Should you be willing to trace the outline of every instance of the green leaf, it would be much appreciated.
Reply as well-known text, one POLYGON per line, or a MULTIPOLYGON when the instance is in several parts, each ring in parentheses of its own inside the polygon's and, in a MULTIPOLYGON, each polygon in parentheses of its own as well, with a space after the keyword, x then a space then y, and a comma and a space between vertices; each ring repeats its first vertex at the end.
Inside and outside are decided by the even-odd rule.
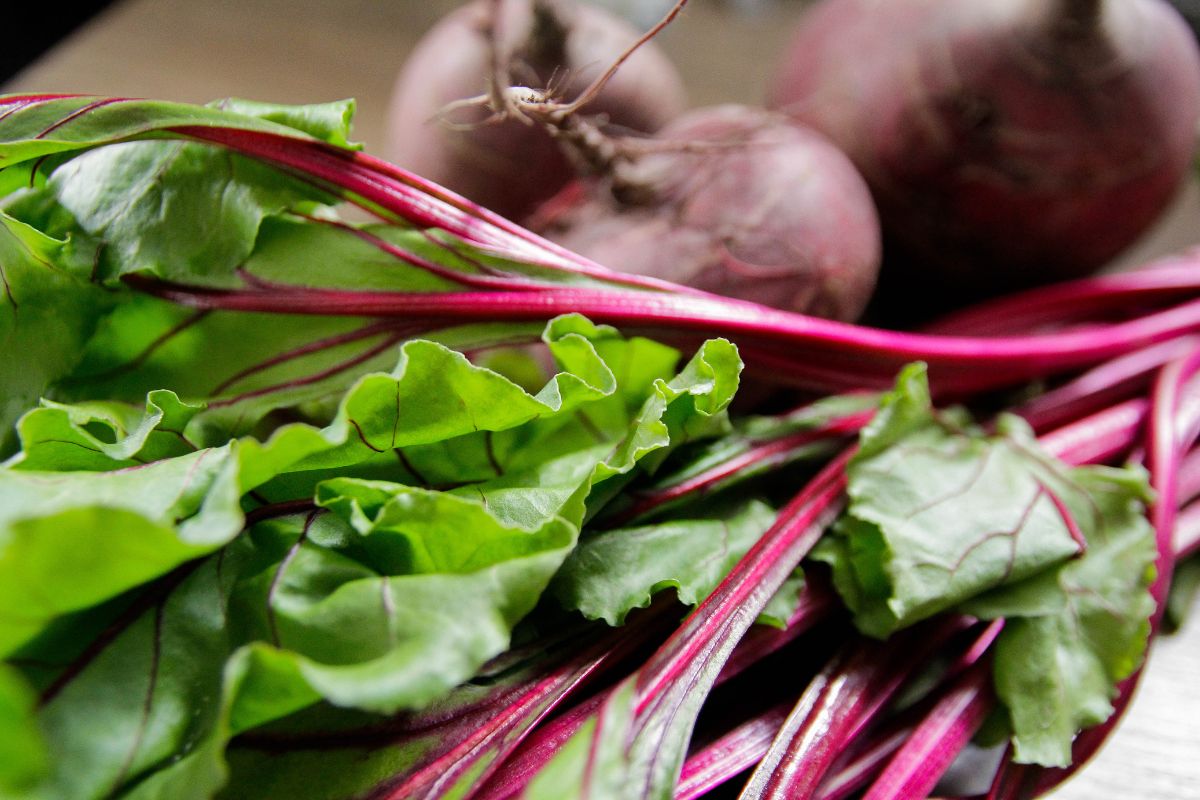
POLYGON ((352 98, 322 103, 299 105, 282 105, 237 98, 228 98, 208 104, 209 108, 275 123, 305 133, 339 147, 359 148, 349 140, 356 103, 352 98))
POLYGON ((0 655, 6 655, 39 633, 56 617, 97 604, 161 575, 188 560, 212 551, 236 535, 244 523, 239 503, 241 494, 236 447, 228 446, 112 472, 39 472, 0 469, 0 655))
POLYGON ((1031 581, 1032 586, 1016 586, 967 605, 966 611, 985 617, 1009 614, 1007 623, 996 645, 995 677, 997 694, 1007 708, 1013 732, 1014 760, 1046 766, 1068 766, 1071 761, 1071 742, 1080 729, 1104 722, 1111 715, 1116 683, 1131 674, 1141 663, 1149 634, 1149 617, 1155 606, 1148 588, 1153 579, 1156 554, 1153 530, 1145 516, 1145 503, 1150 495, 1144 473, 1100 468, 1083 468, 1073 471, 1073 479, 1086 490, 1092 506, 1080 513, 1088 545, 1086 555, 1031 581), (1009 594, 1024 595, 1020 604, 1012 604, 1009 594))
MULTIPOLYGON (((278 209, 304 206, 328 197, 269 168, 212 147, 181 142, 128 142, 90 152, 59 166, 47 187, 19 190, 0 213, 0 344, 15 357, 0 382, 0 457, 12 450, 11 423, 79 363, 82 350, 101 318, 126 295, 102 292, 92 283, 143 269, 225 285, 239 282, 232 271, 251 254, 261 220, 278 209)), ((92 100, 72 98, 35 103, 5 114, 5 141, 0 143, 0 165, 120 139, 174 120, 177 124, 229 121, 254 129, 299 131, 245 116, 180 105, 125 101, 103 105, 76 117, 92 100)), ((282 107, 232 102, 242 112, 261 114, 339 144, 345 142, 352 103, 345 102, 313 107, 282 107)), ((175 388, 149 383, 133 394, 136 398, 155 388, 175 388)))
MULTIPOLYGON (((574 540, 576 530, 560 519, 532 531, 501 525, 479 504, 441 493, 402 488, 346 550, 317 543, 338 541, 338 516, 300 516, 264 523, 197 567, 166 598, 146 604, 145 610, 76 673, 43 708, 39 719, 53 744, 54 771, 48 784, 50 797, 99 797, 129 784, 131 796, 209 797, 225 780, 224 747, 233 735, 325 699, 341 704, 387 711, 424 706, 476 672, 485 661, 507 648, 512 626, 529 611, 574 540), (424 557, 405 560, 397 556, 408 547, 424 557)), ((356 506, 333 492, 329 500, 348 511, 356 506)))
MULTIPOLYGON (((264 444, 247 443, 256 450, 256 462, 266 465, 286 464, 289 470, 328 470, 353 465, 383 454, 394 460, 398 449, 428 445, 483 431, 500 431, 524 425, 532 420, 566 414, 584 404, 611 396, 617 389, 616 379, 591 342, 578 332, 550 330, 548 343, 563 369, 534 396, 501 375, 473 365, 460 353, 428 340, 409 341, 399 347, 399 359, 391 373, 362 376, 343 399, 332 422, 322 430, 301 423, 280 427, 264 444)), ((197 418, 189 429, 202 438, 211 436, 204 428, 222 430, 235 424, 236 407, 224 406, 197 418)), ((283 470, 273 466, 272 475, 283 470)))
MULTIPOLYGON (((724 412, 741 363, 729 345, 706 347, 676 376, 665 380, 661 371, 676 359, 674 351, 569 316, 549 326, 546 343, 565 369, 533 395, 434 342, 409 343, 394 374, 365 376, 346 394, 330 426, 285 425, 267 443, 246 439, 130 469, 120 459, 147 452, 171 420, 193 430, 203 411, 166 392, 151 395, 143 413, 115 404, 47 405, 25 419, 30 445, 26 462, 108 471, 50 472, 21 469, 21 461, 0 472, 0 487, 68 486, 72 500, 89 511, 131 516, 118 526, 152 548, 158 560, 136 576, 137 558, 68 570, 71 575, 90 570, 107 597, 161 575, 168 560, 194 559, 132 602, 138 614, 116 608, 123 623, 105 646, 62 674, 39 717, 52 736, 51 775, 41 786, 51 796, 208 797, 226 781, 225 748, 232 736, 322 702, 377 712, 422 708, 436 701, 508 647, 514 626, 532 609, 575 542, 595 489, 631 472, 639 461, 688 437, 727 427, 724 412), (150 538, 149 522, 180 542, 197 513, 173 529, 172 516, 153 504, 182 493, 133 491, 125 482, 161 471, 202 476, 196 460, 213 458, 222 452, 223 496, 234 501, 249 488, 305 487, 325 510, 261 523, 206 560, 214 542, 181 554, 150 538), (352 470, 385 461, 395 474, 409 471, 380 441, 433 461, 471 454, 480 463, 480 481, 448 492, 346 476, 352 470), (93 448, 81 456, 64 456, 38 433, 60 433, 93 448), (91 721, 108 716, 107 735, 99 735, 91 721)), ((23 512, 41 527, 29 540, 60 552, 97 523, 63 527, 53 514, 60 491, 40 505, 23 496, 23 512)), ((72 608, 49 609, 21 642, 41 633, 37 654, 62 637, 46 627, 72 608)), ((78 579, 65 596, 89 591, 78 579)), ((30 587, 13 584, 14 602, 30 587)))
POLYGON ((44 738, 34 719, 35 695, 15 671, 0 663, 0 797, 16 797, 33 790, 47 770, 49 761, 44 738))
POLYGON ((99 401, 70 405, 43 399, 41 407, 26 414, 17 425, 23 448, 6 466, 22 470, 67 471, 87 470, 106 471, 185 455, 197 449, 187 439, 183 431, 202 406, 184 403, 171 391, 153 391, 147 396, 144 411, 125 403, 99 401))
POLYGON ((131 272, 146 271, 171 279, 209 285, 233 286, 242 283, 234 271, 251 255, 263 219, 282 210, 331 201, 328 196, 269 167, 213 146, 178 141, 170 142, 127 142, 85 152, 55 169, 47 188, 73 217, 84 232, 103 243, 97 276, 110 281, 131 272))
POLYGON ((592 486, 619 475, 627 475, 645 456, 728 426, 725 410, 741 364, 730 344, 717 342, 705 347, 671 381, 649 376, 647 364, 656 372, 676 358, 675 352, 637 339, 626 342, 609 329, 598 328, 576 317, 554 320, 546 331, 547 345, 564 370, 532 396, 503 376, 472 365, 460 354, 429 342, 415 341, 402 346, 400 362, 391 375, 365 376, 346 397, 332 423, 321 431, 305 424, 280 427, 264 444, 244 443, 255 455, 247 461, 267 474, 250 473, 254 486, 283 471, 304 472, 323 480, 348 466, 383 460, 408 472, 411 481, 436 486, 444 482, 466 483, 455 492, 467 496, 485 496, 495 515, 532 526, 554 513, 581 524, 592 486))
MULTIPOLYGON (((392 450, 462 438, 447 454, 478 448, 486 432, 518 428, 536 419, 561 418, 542 432, 575 445, 585 435, 589 449, 571 472, 541 450, 530 467, 513 457, 510 475, 503 475, 486 488, 498 510, 520 503, 542 516, 558 512, 574 497, 575 507, 565 512, 579 524, 588 488, 597 480, 629 471, 640 456, 671 443, 662 417, 673 412, 686 425, 698 424, 664 398, 670 395, 702 415, 696 406, 721 412, 703 393, 725 385, 708 374, 703 353, 674 385, 662 381, 625 437, 629 405, 647 392, 644 387, 620 393, 611 370, 586 334, 597 336, 605 350, 645 352, 643 345, 624 345, 613 331, 590 328, 582 321, 568 319, 550 326, 549 347, 570 371, 560 373, 534 396, 499 375, 472 365, 460 354, 431 342, 406 343, 394 374, 366 376, 346 395, 331 425, 321 428, 298 423, 281 428, 264 444, 252 439, 120 470, 123 462, 142 450, 153 431, 170 436, 163 423, 188 421, 184 432, 189 441, 204 417, 169 394, 152 394, 142 419, 103 403, 72 407, 52 404, 30 416, 26 424, 31 450, 10 469, 0 471, 0 575, 11 576, 0 589, 0 614, 9 622, 0 638, 0 651, 22 644, 56 616, 100 602, 227 542, 241 527, 240 495, 285 473, 323 473, 384 459, 396 475, 405 472, 392 450), (616 437, 590 438, 596 431, 571 413, 588 403, 614 404, 626 421, 616 437), (34 606, 24 599, 45 573, 64 588, 34 606), (33 468, 108 469, 102 474, 34 472, 33 468), (522 483, 539 471, 538 497, 531 502, 522 483), (558 505, 546 506, 545 489, 558 480, 558 505), (88 578, 80 581, 53 565, 71 563, 88 578), (562 418, 572 422, 578 435, 563 436, 562 418), (51 431, 66 437, 54 443, 38 437, 51 431), (116 547, 126 550, 124 559, 111 559, 116 547), (99 540, 94 530, 114 531, 99 540)), ((504 446, 516 452, 523 436, 515 433, 504 446)), ((48 589, 39 583, 38 597, 48 589)))
POLYGON ((6 455, 13 445, 12 426, 20 415, 31 408, 51 384, 71 371, 78 362, 84 345, 98 321, 111 305, 110 298, 87 280, 87 272, 81 276, 69 242, 50 237, 0 211, 0 350, 5 354, 6 364, 0 375, 0 456, 6 455))
MULTIPOLYGON (((129 272, 148 271, 169 278, 219 285, 235 285, 242 282, 232 272, 246 261, 253 249, 261 223, 267 216, 289 208, 308 208, 315 202, 331 202, 327 195, 272 168, 216 147, 179 141, 167 142, 126 141, 83 153, 57 166, 45 188, 34 193, 55 199, 61 210, 41 199, 20 201, 26 209, 38 206, 42 229, 65 227, 84 234, 99 245, 92 277, 110 281, 129 272)), ((222 101, 215 104, 229 109, 232 117, 251 124, 255 116, 286 125, 293 135, 298 131, 345 145, 353 105, 349 101, 309 107, 275 106, 244 101, 222 101)), ((123 103, 108 104, 62 127, 72 127, 123 103)), ((149 104, 156 113, 173 114, 165 106, 149 104)), ((19 129, 24 110, 16 112, 14 123, 19 129)), ((208 116, 198 107, 193 112, 199 119, 208 116)))
POLYGON ((880 638, 996 587, 1024 580, 1080 552, 1080 543, 1073 537, 1071 515, 1063 509, 1086 508, 1087 496, 1071 479, 1066 469, 1039 452, 1030 434, 1012 422, 991 437, 962 426, 958 419, 933 415, 923 377, 908 371, 882 405, 880 413, 862 433, 860 451, 848 467, 849 510, 814 556, 833 563, 835 584, 850 607, 860 630, 880 638))
POLYGON ((0 113, 4 113, 4 125, 0 135, 0 170, 53 154, 68 153, 137 138, 152 137, 172 128, 216 125, 288 135, 315 134, 335 144, 345 139, 351 101, 303 107, 273 106, 242 101, 225 101, 231 110, 221 109, 222 101, 208 107, 158 101, 88 96, 49 98, 33 102, 19 101, 17 96, 0 95, 0 113))
POLYGON ((912 433, 928 428, 932 422, 932 406, 927 377, 927 370, 924 364, 917 363, 906 366, 898 375, 893 389, 883 394, 878 400, 878 410, 871 420, 861 431, 857 459, 865 461, 884 452, 894 444, 912 433))
POLYGON ((576 273, 543 269, 500 258, 442 231, 420 230, 379 223, 352 224, 325 214, 319 217, 288 214, 267 217, 263 221, 254 252, 242 266, 245 274, 261 281, 308 287, 324 287, 345 290, 385 290, 427 292, 462 288, 462 280, 508 276, 515 280, 537 279, 542 284, 577 285, 597 285, 597 280, 576 273), (329 269, 332 262, 338 265, 336 270, 329 269))
POLYGON ((1011 725, 1016 761, 1052 766, 1069 765, 1071 743, 1078 731, 1108 719, 1117 682, 1135 670, 1143 655, 1154 604, 1149 592, 1155 556, 1154 534, 1144 512, 1151 495, 1144 472, 1096 467, 1071 469, 1041 453, 1026 426, 1013 419, 1003 419, 990 437, 966 425, 960 417, 934 416, 920 375, 910 372, 885 399, 879 417, 862 433, 862 449, 849 466, 849 510, 813 556, 832 564, 835 584, 864 632, 880 637, 948 608, 987 619, 1005 617, 1007 622, 995 648, 994 683, 1011 725))
POLYGON ((701 519, 678 519, 640 527, 607 531, 585 538, 567 560, 554 582, 552 590, 565 607, 578 611, 590 619, 602 619, 611 625, 621 625, 631 609, 648 607, 655 593, 673 587, 681 603, 694 606, 707 596, 740 558, 775 520, 775 510, 760 501, 750 499, 701 519))
MULTIPOLYGON (((234 546, 224 557, 205 560, 164 597, 151 594, 138 604, 139 613, 117 632, 113 640, 80 667, 40 708, 37 717, 50 745, 51 772, 41 786, 47 796, 67 800, 113 796, 129 784, 142 779, 176 754, 198 746, 218 717, 222 667, 230 651, 226 597, 229 578, 242 568, 241 562, 252 554, 248 547, 234 546)), ((217 785, 196 775, 197 784, 187 790, 193 798, 208 797, 217 785)))
POLYGON ((360 485, 348 481, 322 485, 319 500, 355 525, 362 540, 352 550, 357 559, 316 546, 295 549, 283 570, 268 570, 241 590, 266 602, 239 599, 241 606, 271 607, 270 627, 256 635, 314 661, 299 663, 299 673, 322 696, 336 704, 383 712, 422 707, 470 676, 488 659, 505 650, 513 626, 530 610, 576 540, 577 528, 556 517, 533 529, 507 525, 496 519, 482 503, 436 492, 394 485, 391 499, 369 518, 352 494, 360 485))
POLYGON ((324 425, 347 389, 365 374, 390 370, 395 364, 401 335, 357 319, 220 312, 198 312, 145 296, 132 295, 99 325, 75 371, 53 389, 56 400, 80 402, 99 397, 136 404, 154 390, 170 390, 190 403, 205 403, 209 409, 192 422, 197 444, 218 444, 255 430, 263 418, 280 409, 296 410, 291 416, 310 419, 324 425))

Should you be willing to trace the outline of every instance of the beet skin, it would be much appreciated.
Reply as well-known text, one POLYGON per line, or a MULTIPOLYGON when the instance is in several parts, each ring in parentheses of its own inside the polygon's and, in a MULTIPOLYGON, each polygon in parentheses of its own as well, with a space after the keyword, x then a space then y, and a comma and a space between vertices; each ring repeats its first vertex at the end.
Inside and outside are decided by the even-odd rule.
POLYGON ((1078 276, 1100 267, 1133 242, 1163 211, 1190 167, 1200 116, 1200 58, 1195 41, 1180 16, 1162 0, 824 0, 806 14, 772 87, 769 104, 826 133, 851 157, 872 187, 887 236, 907 258, 915 288, 946 288, 967 297, 1078 276))
MULTIPOLYGON (((491 69, 486 34, 490 21, 491 2, 476 0, 444 17, 414 48, 397 79, 389 111, 387 153, 395 163, 510 218, 519 219, 562 188, 576 174, 565 153, 543 127, 511 119, 499 124, 480 124, 491 112, 482 108, 457 110, 445 116, 464 127, 450 127, 439 120, 448 103, 485 94, 491 69)), ((540 90, 551 88, 564 101, 572 100, 639 37, 636 29, 602 9, 569 0, 503 0, 498 27, 501 50, 510 53, 510 82, 540 90)), ((582 113, 606 121, 614 131, 654 132, 684 109, 685 97, 681 77, 652 41, 635 52, 582 113)))
POLYGON ((613 269, 665 279, 703 290, 832 319, 853 320, 860 315, 874 287, 880 256, 880 228, 867 186, 848 159, 821 135, 761 109, 730 105, 692 111, 662 130, 632 163, 622 187, 598 181, 575 184, 543 209, 531 224, 552 239, 613 269))

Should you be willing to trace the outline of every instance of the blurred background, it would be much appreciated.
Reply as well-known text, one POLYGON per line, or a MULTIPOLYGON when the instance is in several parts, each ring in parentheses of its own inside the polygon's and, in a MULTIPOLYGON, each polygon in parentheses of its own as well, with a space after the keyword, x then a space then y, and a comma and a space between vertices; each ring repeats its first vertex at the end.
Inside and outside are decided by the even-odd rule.
MULTIPOLYGON (((14 64, 21 52, 5 53, 5 70, 0 76, 5 91, 66 91, 200 102, 233 95, 277 102, 310 102, 357 97, 356 136, 370 151, 380 141, 394 73, 419 37, 442 15, 461 4, 459 0, 203 0, 124 0, 110 3, 94 2, 75 17, 58 9, 37 27, 40 35, 22 43, 25 63, 14 64), (50 49, 55 39, 46 40, 55 29, 62 38, 52 49, 40 54, 28 50, 38 44, 50 49)), ((760 102, 773 55, 782 50, 793 19, 806 0, 692 0, 682 23, 667 30, 660 40, 688 82, 691 103, 760 102)), ((617 11, 646 28, 672 3, 665 0, 589 0, 617 11)))
MULTIPOLYGON (((23 34, 0 51, 0 91, 37 91, 129 96, 202 103, 229 95, 282 103, 306 103, 356 97, 355 138, 374 154, 382 155, 388 102, 397 70, 422 33, 463 0, 121 0, 84 0, 67 10, 47 3, 32 6, 33 23, 22 25, 23 34)), ((777 55, 784 50, 796 18, 812 0, 691 0, 680 20, 657 40, 685 78, 692 107, 728 102, 761 104, 777 55)), ((1200 182, 1193 181, 1157 227, 1114 265, 1121 269, 1196 242, 1200 203, 1200 182)), ((583 0, 611 8, 644 28, 656 21, 674 0, 583 0)), ((1189 19, 1200 33, 1200 0, 1171 0, 1189 19)))

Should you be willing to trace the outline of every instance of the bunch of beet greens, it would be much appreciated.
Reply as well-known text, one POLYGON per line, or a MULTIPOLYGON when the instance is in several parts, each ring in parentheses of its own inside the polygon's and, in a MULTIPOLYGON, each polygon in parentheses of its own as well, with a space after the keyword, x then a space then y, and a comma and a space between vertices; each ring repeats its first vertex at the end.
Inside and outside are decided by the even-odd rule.
POLYGON ((233 100, 205 108, 94 96, 0 96, 0 456, 0 796, 8 798, 695 798, 739 779, 743 798, 925 798, 971 739, 1005 748, 988 797, 1031 797, 1057 784, 1093 753, 1124 709, 1163 615, 1172 574, 1200 547, 1200 460, 1192 450, 1200 429, 1200 273, 1194 257, 994 301, 913 335, 828 322, 608 271, 347 145, 350 104, 282 108, 233 100), (778 416, 729 416, 744 362, 746 374, 809 398, 778 416), (345 201, 378 218, 352 223, 333 210, 345 201))

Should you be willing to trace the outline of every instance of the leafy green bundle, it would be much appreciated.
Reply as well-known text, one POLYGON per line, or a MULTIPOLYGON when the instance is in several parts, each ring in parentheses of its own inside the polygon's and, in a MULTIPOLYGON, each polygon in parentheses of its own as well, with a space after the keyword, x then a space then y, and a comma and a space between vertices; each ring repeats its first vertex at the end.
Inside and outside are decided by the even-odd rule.
MULTIPOLYGON (((348 147, 350 103, 294 108, 230 101, 206 108, 108 98, 0 97, 0 454, 0 798, 389 797, 672 797, 698 775, 708 751, 693 729, 711 688, 809 647, 791 643, 838 612, 825 573, 865 635, 926 640, 930 665, 899 666, 871 709, 841 703, 847 723, 836 750, 854 755, 856 734, 938 705, 973 679, 972 721, 956 737, 912 736, 950 759, 992 710, 1019 763, 1068 766, 1078 730, 1105 722, 1123 701, 1159 612, 1175 548, 1162 540, 1186 495, 1175 476, 1191 428, 1179 395, 1194 372, 1195 279, 1100 286, 1093 311, 1155 283, 1158 305, 1137 319, 1095 323, 1088 337, 1062 333, 1007 340, 888 334, 775 312, 605 270, 348 147), (1119 357, 1137 359, 1098 406, 1063 389, 993 427, 976 427, 961 411, 935 412, 931 392, 962 397, 1119 357), (730 418, 744 360, 751 369, 832 395, 778 417, 730 418), (1146 429, 1150 468, 1065 465, 1120 461, 1146 429), (346 199, 378 215, 378 222, 350 222, 333 207, 346 199), (677 628, 659 593, 700 608, 677 628), (589 320, 653 332, 678 348, 589 320), (806 580, 795 568, 815 545, 806 580), (1166 363, 1148 402, 1145 383, 1166 363)), ((796 796, 797 779, 766 767, 806 746, 779 720, 776 744, 743 748, 706 789, 763 760, 746 796, 796 796)), ((832 761, 811 758, 811 791, 830 785, 832 761)), ((778 681, 792 700, 820 683, 778 681)), ((901 750, 887 769, 912 772, 913 756, 901 750)), ((732 733, 757 718, 711 723, 732 733)))

